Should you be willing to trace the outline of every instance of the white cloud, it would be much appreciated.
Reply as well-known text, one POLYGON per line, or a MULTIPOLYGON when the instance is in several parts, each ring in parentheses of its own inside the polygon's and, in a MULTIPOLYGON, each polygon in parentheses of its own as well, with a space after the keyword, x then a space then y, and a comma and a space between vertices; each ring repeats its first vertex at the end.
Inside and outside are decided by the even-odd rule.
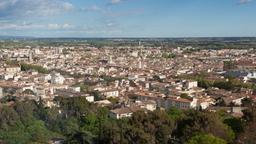
POLYGON ((35 29, 41 29, 45 27, 42 25, 32 24, 28 24, 24 22, 23 24, 6 23, 0 23, 0 30, 20 30, 35 29))
POLYGON ((63 13, 64 12, 74 9, 74 7, 71 3, 61 0, 1 0, 0 3, 0 18, 6 17, 10 17, 17 18, 24 16, 49 16, 63 13))
POLYGON ((62 28, 65 29, 69 29, 74 28, 74 26, 69 24, 63 24, 62 28))
POLYGON ((3 0, 4 1, 0 1, 0 10, 3 10, 10 6, 14 5, 17 1, 18 0, 11 0, 7 1, 3 0))
POLYGON ((246 4, 252 2, 252 0, 239 0, 239 4, 246 4))
POLYGON ((101 11, 102 9, 96 5, 92 5, 92 6, 85 8, 80 9, 83 11, 101 11))
POLYGON ((66 29, 70 29, 74 28, 74 26, 69 24, 48 24, 47 28, 50 29, 54 29, 55 30, 60 29, 65 30, 66 29))
POLYGON ((0 23, 0 30, 36 30, 34 29, 39 30, 39 29, 42 30, 64 30, 73 29, 74 27, 73 25, 67 24, 36 24, 24 22, 22 24, 14 23, 6 23, 2 22, 4 23, 0 23))
POLYGON ((121 0, 111 0, 111 2, 109 3, 113 4, 117 4, 123 1, 121 0))

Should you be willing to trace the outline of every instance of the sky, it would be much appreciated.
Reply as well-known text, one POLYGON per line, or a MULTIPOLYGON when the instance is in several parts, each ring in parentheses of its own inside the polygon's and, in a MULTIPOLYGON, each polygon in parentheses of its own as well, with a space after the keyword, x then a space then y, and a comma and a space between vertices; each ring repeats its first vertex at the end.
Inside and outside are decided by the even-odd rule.
POLYGON ((22 36, 45 37, 241 37, 245 36, 256 37, 256 0, 0 0, 0 36, 22 36))

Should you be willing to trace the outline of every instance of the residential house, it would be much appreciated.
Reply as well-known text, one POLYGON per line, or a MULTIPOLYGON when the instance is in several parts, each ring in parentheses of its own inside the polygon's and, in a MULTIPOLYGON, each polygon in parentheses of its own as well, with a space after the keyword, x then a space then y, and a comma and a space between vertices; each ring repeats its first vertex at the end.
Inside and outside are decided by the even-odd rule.
POLYGON ((125 108, 121 108, 115 109, 110 111, 109 116, 113 118, 118 119, 124 118, 131 117, 133 113, 137 111, 142 110, 140 107, 123 107, 125 108))

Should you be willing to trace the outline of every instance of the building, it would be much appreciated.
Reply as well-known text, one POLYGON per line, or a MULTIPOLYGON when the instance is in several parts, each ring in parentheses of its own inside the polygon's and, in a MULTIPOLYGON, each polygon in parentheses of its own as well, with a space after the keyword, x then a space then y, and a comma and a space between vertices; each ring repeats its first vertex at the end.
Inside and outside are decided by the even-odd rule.
POLYGON ((147 110, 152 111, 156 110, 157 106, 157 105, 156 101, 152 100, 148 100, 146 101, 136 101, 137 106, 140 106, 138 107, 143 108, 147 110))
POLYGON ((198 86, 198 82, 196 81, 186 81, 185 84, 185 88, 188 89, 196 88, 198 86))
POLYGON ((192 100, 191 102, 190 100, 178 97, 174 98, 167 98, 164 102, 162 107, 166 108, 164 109, 170 109, 168 108, 175 107, 181 109, 187 109, 191 108, 191 104, 192 100))
POLYGON ((115 98, 119 96, 119 91, 116 89, 108 89, 110 90, 105 90, 100 92, 107 98, 114 97, 115 98))
POLYGON ((52 72, 51 75, 51 83, 54 84, 64 84, 65 79, 60 73, 52 72))
POLYGON ((127 117, 131 117, 133 113, 137 111, 142 110, 140 107, 123 107, 125 108, 120 108, 112 110, 110 112, 109 116, 116 119, 119 119, 127 117))
POLYGON ((21 71, 21 67, 19 66, 10 66, 5 68, 6 73, 11 74, 15 74, 21 71))
POLYGON ((102 107, 109 106, 112 104, 109 100, 101 100, 99 101, 95 101, 95 105, 96 103, 97 105, 102 107))
POLYGON ((86 96, 85 96, 87 101, 90 102, 94 102, 94 96, 88 95, 86 96))

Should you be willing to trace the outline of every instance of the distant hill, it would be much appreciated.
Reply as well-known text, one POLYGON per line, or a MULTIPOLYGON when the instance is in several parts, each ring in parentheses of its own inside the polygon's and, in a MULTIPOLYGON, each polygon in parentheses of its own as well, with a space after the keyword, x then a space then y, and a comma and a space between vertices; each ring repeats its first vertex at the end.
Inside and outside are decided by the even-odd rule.
POLYGON ((8 36, 0 35, 0 40, 25 40, 32 39, 35 37, 21 36, 8 36))

